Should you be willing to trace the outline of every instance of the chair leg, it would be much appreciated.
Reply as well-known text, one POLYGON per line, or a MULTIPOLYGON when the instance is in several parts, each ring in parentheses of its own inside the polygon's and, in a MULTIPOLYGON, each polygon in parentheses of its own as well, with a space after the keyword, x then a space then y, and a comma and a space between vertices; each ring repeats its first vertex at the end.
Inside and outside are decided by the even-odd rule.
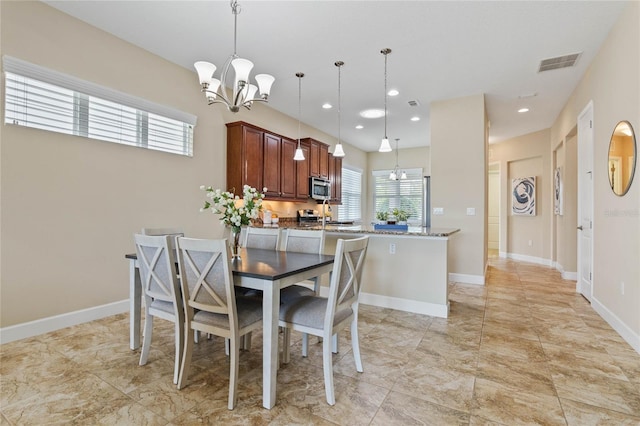
POLYGON ((357 372, 363 372, 363 367, 361 359, 361 355, 359 345, 359 340, 357 322, 357 313, 353 319, 351 323, 351 332, 352 348, 357 372))
POLYGON ((338 333, 337 333, 332 336, 332 352, 337 354, 339 352, 338 333))
POLYGON ((230 339, 226 338, 225 341, 225 352, 226 356, 230 356, 230 339))
POLYGON ((153 316, 147 311, 145 314, 145 321, 143 338, 143 342, 139 364, 140 365, 146 365, 148 359, 151 341, 152 340, 153 316))
POLYGON ((231 354, 230 359, 230 369, 229 388, 228 409, 233 410, 235 406, 237 399, 237 385, 239 369, 239 352, 240 346, 239 337, 235 336, 230 339, 230 350, 231 354))
POLYGON ((177 387, 178 389, 182 389, 186 384, 189 372, 192 354, 194 343, 194 331, 190 327, 187 331, 185 339, 184 349, 182 357, 180 370, 177 387))
POLYGON ((324 337, 323 342, 323 367, 325 386, 325 390, 327 402, 330 405, 335 405, 335 398, 333 378, 332 357, 331 338, 324 337))
POLYGON ((194 341, 196 344, 199 343, 200 332, 199 331, 195 331, 194 334, 194 341))
POLYGON ((251 344, 252 334, 253 333, 249 332, 248 333, 243 336, 242 335, 242 340, 243 344, 242 345, 242 349, 245 350, 250 351, 251 349, 251 344))
POLYGON ((184 327, 183 323, 180 319, 176 319, 174 326, 175 330, 175 359, 174 374, 173 383, 177 385, 179 377, 179 373, 184 347, 184 327))
POLYGON ((307 357, 308 356, 309 336, 307 333, 302 333, 302 355, 303 357, 307 357))
POLYGON ((287 365, 290 361, 290 341, 291 331, 289 328, 285 327, 283 329, 283 363, 287 365))

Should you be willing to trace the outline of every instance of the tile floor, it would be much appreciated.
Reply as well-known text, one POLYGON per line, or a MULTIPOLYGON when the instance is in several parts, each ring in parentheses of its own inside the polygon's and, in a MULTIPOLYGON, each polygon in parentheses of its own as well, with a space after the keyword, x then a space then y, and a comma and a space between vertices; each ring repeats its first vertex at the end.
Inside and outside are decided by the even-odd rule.
POLYGON ((299 338, 292 350, 292 362, 279 370, 277 406, 271 411, 261 408, 261 335, 254 332, 253 350, 241 354, 238 405, 234 411, 227 411, 228 367, 221 339, 203 340, 196 346, 189 386, 179 392, 172 384, 173 353, 172 326, 158 319, 148 365, 138 366, 139 353, 128 350, 128 315, 124 314, 1 346, 0 425, 58 424, 153 425, 228 424, 321 425, 516 425, 525 424, 564 425, 640 425, 640 356, 625 342, 575 292, 575 282, 563 281, 553 269, 492 257, 486 286, 450 284, 451 315, 448 320, 369 306, 361 306, 360 328, 364 373, 355 372, 348 332, 341 334, 341 352, 334 357, 337 404, 331 408, 325 402, 322 373, 321 345, 312 345, 309 358, 301 358, 299 338))

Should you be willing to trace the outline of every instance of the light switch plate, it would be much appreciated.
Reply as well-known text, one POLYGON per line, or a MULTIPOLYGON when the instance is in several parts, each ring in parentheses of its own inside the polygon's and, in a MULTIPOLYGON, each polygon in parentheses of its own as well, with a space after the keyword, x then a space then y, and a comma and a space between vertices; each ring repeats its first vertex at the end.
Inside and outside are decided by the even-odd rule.
POLYGON ((476 214, 475 208, 467 208, 467 215, 470 216, 475 216, 476 214))
POLYGON ((444 214, 444 210, 443 208, 439 208, 435 207, 437 208, 433 208, 433 214, 436 215, 442 215, 444 214))

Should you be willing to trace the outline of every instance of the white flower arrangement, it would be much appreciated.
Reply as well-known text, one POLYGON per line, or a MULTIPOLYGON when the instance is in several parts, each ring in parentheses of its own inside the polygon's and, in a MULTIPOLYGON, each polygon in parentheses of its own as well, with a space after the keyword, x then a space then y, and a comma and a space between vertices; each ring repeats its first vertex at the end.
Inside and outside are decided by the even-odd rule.
MULTIPOLYGON (((222 225, 230 226, 234 233, 239 233, 242 225, 249 225, 251 220, 258 218, 265 195, 249 185, 243 185, 243 199, 231 192, 223 191, 202 185, 200 189, 206 191, 206 195, 207 199, 200 211, 211 210, 213 214, 221 214, 220 220, 222 225)), ((263 188, 263 192, 267 192, 267 188, 263 188)))

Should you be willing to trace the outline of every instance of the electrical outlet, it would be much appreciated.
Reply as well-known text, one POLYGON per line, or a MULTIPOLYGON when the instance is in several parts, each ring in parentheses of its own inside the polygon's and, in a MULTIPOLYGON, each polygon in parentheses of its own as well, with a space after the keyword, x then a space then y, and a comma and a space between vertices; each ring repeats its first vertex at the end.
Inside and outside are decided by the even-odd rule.
POLYGON ((533 242, 532 240, 528 240, 528 246, 531 247, 532 247, 533 243, 533 242))
POLYGON ((443 208, 439 208, 435 207, 437 208, 433 208, 433 215, 442 215, 444 214, 444 210, 443 208))
POLYGON ((391 254, 395 254, 396 252, 396 245, 395 243, 391 243, 389 246, 389 253, 391 254))
POLYGON ((469 216, 475 216, 476 214, 476 209, 474 208, 467 208, 467 213, 465 213, 469 216))

